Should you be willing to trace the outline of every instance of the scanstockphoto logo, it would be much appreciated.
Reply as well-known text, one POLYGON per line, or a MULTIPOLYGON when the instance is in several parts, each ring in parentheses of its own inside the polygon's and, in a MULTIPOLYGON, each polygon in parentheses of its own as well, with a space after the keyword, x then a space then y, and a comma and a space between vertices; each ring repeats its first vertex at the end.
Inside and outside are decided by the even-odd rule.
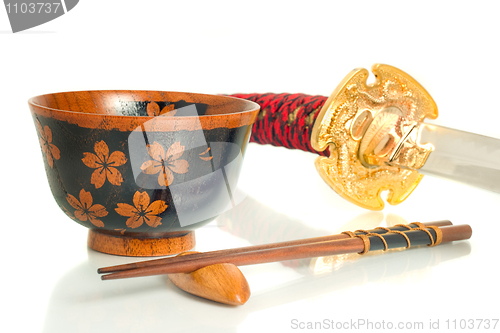
POLYGON ((55 19, 65 14, 74 8, 80 0, 54 0, 50 1, 28 0, 4 0, 4 3, 13 33, 29 29, 40 25, 55 19))

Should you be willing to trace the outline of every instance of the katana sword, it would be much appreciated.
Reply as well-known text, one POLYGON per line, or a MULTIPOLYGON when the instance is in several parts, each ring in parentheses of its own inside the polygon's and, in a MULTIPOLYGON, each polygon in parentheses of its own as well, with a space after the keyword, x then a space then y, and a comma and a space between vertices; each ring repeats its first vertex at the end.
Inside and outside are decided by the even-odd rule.
POLYGON ((500 193, 500 140, 493 138, 422 122, 426 118, 435 119, 438 115, 436 104, 428 92, 414 79, 406 73, 389 65, 376 64, 371 69, 376 78, 374 84, 366 84, 369 73, 367 69, 355 69, 344 78, 329 98, 299 94, 236 94, 232 96, 253 100, 261 105, 261 110, 253 130, 251 141, 320 153, 315 163, 320 176, 342 197, 364 208, 375 210, 382 210, 385 204, 380 195, 383 191, 388 190, 387 200, 391 205, 399 204, 407 198, 420 182, 424 174, 436 175, 500 193))

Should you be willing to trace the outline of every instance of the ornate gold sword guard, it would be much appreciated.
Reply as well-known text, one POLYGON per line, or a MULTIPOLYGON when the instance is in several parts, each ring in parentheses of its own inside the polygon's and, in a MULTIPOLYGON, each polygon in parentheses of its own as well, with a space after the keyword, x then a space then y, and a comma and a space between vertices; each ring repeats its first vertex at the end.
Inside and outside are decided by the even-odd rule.
POLYGON ((339 194, 346 199, 364 208, 375 210, 383 209, 384 203, 381 197, 381 192, 388 189, 387 201, 393 205, 399 204, 408 197, 424 176, 416 171, 392 165, 393 162, 414 169, 421 168, 433 148, 431 144, 422 145, 418 143, 418 129, 417 124, 427 117, 434 119, 438 115, 436 103, 423 87, 406 73, 394 67, 376 63, 371 69, 377 79, 373 84, 367 85, 368 69, 356 69, 346 76, 325 103, 314 125, 311 140, 313 148, 321 152, 329 147, 330 157, 319 157, 316 161, 316 167, 322 178, 339 194))

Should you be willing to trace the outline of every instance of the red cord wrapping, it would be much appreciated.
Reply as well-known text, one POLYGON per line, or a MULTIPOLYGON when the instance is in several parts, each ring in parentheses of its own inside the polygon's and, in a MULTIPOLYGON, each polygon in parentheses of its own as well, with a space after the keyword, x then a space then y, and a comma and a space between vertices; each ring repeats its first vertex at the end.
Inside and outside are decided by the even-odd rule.
POLYGON ((328 151, 318 152, 313 149, 310 142, 311 132, 315 121, 323 105, 328 98, 324 96, 314 96, 302 94, 275 94, 268 93, 264 94, 234 94, 230 96, 250 100, 259 104, 261 109, 254 125, 250 141, 262 144, 268 144, 307 151, 326 156, 328 151))

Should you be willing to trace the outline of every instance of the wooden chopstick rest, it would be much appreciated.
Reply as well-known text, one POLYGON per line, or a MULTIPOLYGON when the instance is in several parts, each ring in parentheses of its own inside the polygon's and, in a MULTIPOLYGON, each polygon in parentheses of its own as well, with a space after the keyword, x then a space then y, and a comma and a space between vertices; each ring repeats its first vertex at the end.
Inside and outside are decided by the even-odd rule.
MULTIPOLYGON (((178 273, 168 274, 169 279, 179 288, 187 292, 197 296, 221 303, 232 305, 243 305, 249 298, 251 293, 247 280, 237 266, 233 264, 224 263, 206 266, 190 273, 178 273)), ((179 254, 179 256, 194 254, 199 252, 192 251, 179 254)))

